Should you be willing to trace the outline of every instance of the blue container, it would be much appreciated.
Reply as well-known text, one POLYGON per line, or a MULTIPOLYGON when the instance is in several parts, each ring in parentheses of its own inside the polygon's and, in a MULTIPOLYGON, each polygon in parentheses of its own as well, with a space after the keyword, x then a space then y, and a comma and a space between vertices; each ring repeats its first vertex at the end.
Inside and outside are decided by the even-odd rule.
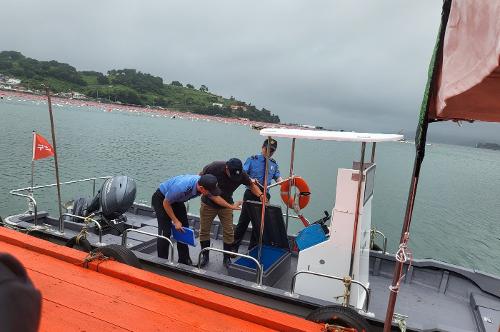
POLYGON ((322 242, 326 240, 327 238, 320 224, 313 224, 308 226, 302 230, 298 233, 295 240, 299 250, 303 250, 310 247, 322 242))
MULTIPOLYGON (((266 273, 272 265, 282 258, 289 251, 281 248, 280 248, 263 245, 261 253, 261 264, 263 265, 264 273, 266 273)), ((234 261, 233 264, 243 266, 252 269, 256 268, 255 262, 247 258, 241 257, 234 261)), ((253 257, 257 259, 258 253, 258 247, 254 247, 248 254, 253 257)))
MULTIPOLYGON (((261 255, 261 263, 263 266, 263 270, 262 280, 264 285, 272 286, 285 275, 287 275, 290 269, 291 259, 291 253, 287 249, 263 245, 261 255)), ((256 264, 251 260, 246 258, 240 257, 230 264, 228 270, 228 274, 231 276, 250 281, 255 282, 256 278, 256 264)), ((254 247, 249 253, 250 256, 257 258, 258 252, 258 247, 254 247)))

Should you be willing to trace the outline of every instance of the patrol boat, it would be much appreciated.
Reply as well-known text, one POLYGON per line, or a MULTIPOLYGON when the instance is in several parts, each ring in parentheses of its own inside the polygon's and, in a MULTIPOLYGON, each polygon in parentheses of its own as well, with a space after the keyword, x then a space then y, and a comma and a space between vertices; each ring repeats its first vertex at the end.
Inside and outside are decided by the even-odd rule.
MULTIPOLYGON (((211 232, 213 247, 202 249, 213 252, 211 263, 204 269, 175 263, 173 248, 169 260, 157 258, 156 251, 157 228, 153 211, 149 206, 133 203, 136 189, 134 181, 126 176, 95 178, 71 181, 63 185, 97 184, 103 181, 100 191, 67 206, 67 211, 56 217, 39 210, 35 200, 42 190, 56 184, 12 190, 12 194, 28 199, 33 207, 28 212, 6 217, 4 226, 94 253, 103 252, 119 261, 254 303, 329 324, 338 330, 377 331, 498 331, 500 324, 500 277, 428 259, 411 259, 408 244, 413 204, 425 149, 425 138, 429 123, 438 120, 479 120, 500 122, 500 105, 499 92, 499 47, 482 47, 482 41, 489 45, 498 45, 498 33, 477 35, 472 17, 480 16, 482 26, 498 26, 498 1, 490 2, 497 12, 486 4, 445 1, 440 32, 423 103, 416 146, 417 152, 399 250, 391 255, 386 250, 386 240, 380 232, 371 229, 371 205, 374 193, 376 144, 403 139, 398 135, 262 128, 260 134, 265 137, 291 138, 293 147, 296 139, 328 140, 358 142, 361 146, 360 159, 337 171, 336 201, 331 214, 314 222, 307 222, 308 226, 297 236, 287 236, 288 219, 294 217, 287 211, 284 218, 280 206, 251 202, 253 217, 260 221, 259 245, 248 250, 249 231, 229 269, 222 267, 222 228, 215 222, 211 232), (476 76, 464 85, 456 82, 460 87, 442 84, 448 77, 449 63, 464 61, 463 66, 451 66, 451 70, 461 70, 478 63, 487 66, 480 70, 475 66, 476 76), (456 47, 464 40, 473 40, 476 54, 470 55, 468 46, 456 47), (370 250, 377 234, 384 238, 381 250, 370 250), (370 158, 365 157, 368 143, 371 147, 370 158), (453 22, 452 29, 447 29, 448 21, 453 22)), ((292 195, 296 177, 293 171, 294 148, 292 147, 288 190, 284 194, 287 210, 293 210, 300 219, 300 206, 306 201, 307 193, 299 190, 292 195)), ((190 216, 192 229, 199 230, 199 218, 190 216)), ((198 246, 191 250, 191 254, 200 256, 202 252, 198 246)))
MULTIPOLYGON (((268 128, 260 131, 261 136, 290 138, 294 147, 296 139, 326 140, 356 142, 361 145, 360 160, 353 162, 352 167, 342 168, 337 171, 336 201, 331 214, 312 223, 296 236, 287 236, 288 218, 299 218, 301 199, 307 192, 299 191, 293 195, 294 186, 288 186, 289 193, 282 193, 288 201, 289 213, 283 213, 280 206, 250 201, 252 216, 262 224, 258 246, 249 251, 247 247, 251 234, 249 229, 239 251, 229 268, 222 266, 222 228, 218 221, 214 223, 211 234, 213 247, 202 249, 213 252, 210 263, 203 269, 176 263, 173 239, 169 239, 171 251, 169 259, 158 258, 156 250, 157 222, 151 207, 141 204, 133 203, 137 189, 133 180, 125 176, 83 179, 63 183, 68 186, 104 183, 93 199, 83 198, 75 201, 59 219, 39 210, 35 200, 42 190, 56 184, 12 190, 11 194, 27 198, 32 204, 32 211, 7 217, 3 225, 58 243, 94 253, 103 252, 119 261, 185 282, 248 301, 320 322, 368 331, 381 329, 385 317, 390 290, 392 273, 401 257, 386 252, 386 238, 377 250, 372 250, 375 234, 372 230, 371 212, 376 170, 376 144, 401 140, 401 135, 268 128), (371 145, 369 159, 366 151, 367 145, 371 145)), ((437 261, 416 259, 404 264, 405 275, 401 282, 393 329, 400 326, 412 331, 436 330, 451 331, 488 331, 500 324, 500 278, 437 261)), ((190 215, 190 226, 198 233, 199 217, 190 215)), ((200 257, 202 252, 198 244, 191 251, 192 257, 200 257)), ((294 148, 291 159, 290 182, 297 177, 293 174, 294 148)))

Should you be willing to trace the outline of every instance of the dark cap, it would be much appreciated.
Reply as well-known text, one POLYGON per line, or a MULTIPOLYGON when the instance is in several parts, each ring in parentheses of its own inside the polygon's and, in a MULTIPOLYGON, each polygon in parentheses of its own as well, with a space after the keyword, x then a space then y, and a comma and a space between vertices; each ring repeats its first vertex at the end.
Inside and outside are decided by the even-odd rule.
POLYGON ((198 182, 199 185, 202 186, 209 191, 211 195, 215 196, 219 196, 221 193, 220 189, 218 187, 217 183, 217 179, 214 175, 210 174, 206 174, 201 176, 198 182))
POLYGON ((266 149, 269 143, 269 145, 271 150, 274 151, 277 149, 277 141, 271 138, 268 143, 268 139, 267 139, 263 142, 262 147, 266 147, 266 149))
POLYGON ((230 175, 230 179, 234 181, 238 181, 241 179, 243 171, 243 166, 241 160, 237 158, 230 158, 226 163, 226 165, 229 171, 230 175))

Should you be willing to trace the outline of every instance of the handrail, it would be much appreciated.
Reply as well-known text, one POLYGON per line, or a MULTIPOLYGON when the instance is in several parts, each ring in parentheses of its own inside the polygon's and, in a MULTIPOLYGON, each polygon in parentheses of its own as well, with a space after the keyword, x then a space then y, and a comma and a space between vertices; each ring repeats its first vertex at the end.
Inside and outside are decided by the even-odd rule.
POLYGON ((123 232, 122 237, 122 246, 127 246, 127 243, 128 233, 133 232, 151 236, 163 239, 169 242, 170 246, 170 250, 169 261, 172 265, 173 264, 174 250, 172 241, 168 238, 164 236, 139 230, 138 229, 128 228, 123 232))
POLYGON ((19 192, 10 191, 9 193, 16 196, 25 197, 29 199, 33 204, 34 210, 34 225, 35 227, 38 226, 37 223, 37 203, 33 196, 17 193, 19 192))
MULTIPOLYGON (((99 180, 111 178, 111 176, 104 176, 102 177, 95 177, 77 180, 73 180, 65 182, 61 182, 60 185, 71 184, 77 183, 84 182, 99 180)), ((52 183, 54 184, 43 185, 32 187, 28 187, 16 189, 10 191, 11 194, 14 194, 14 192, 25 191, 39 189, 52 187, 57 186, 57 183, 52 183)))
POLYGON ((384 240, 383 249, 383 253, 385 254, 388 252, 386 251, 387 245, 387 237, 381 232, 374 228, 372 228, 370 234, 370 249, 372 248, 374 243, 375 243, 375 237, 377 234, 382 236, 384 240))
MULTIPOLYGON (((16 189, 9 191, 10 194, 22 197, 26 197, 33 203, 34 207, 34 226, 37 226, 37 222, 38 218, 37 213, 37 205, 36 201, 32 196, 19 193, 19 192, 26 191, 33 193, 34 190, 39 189, 48 188, 52 187, 57 186, 57 182, 52 184, 44 185, 32 187, 28 187, 16 189)), ((65 182, 59 183, 61 185, 71 184, 85 182, 93 181, 93 194, 95 197, 95 180, 102 180, 111 178, 111 176, 104 176, 102 177, 95 177, 77 180, 73 180, 65 182)), ((59 232, 64 234, 64 222, 61 214, 59 222, 59 232)))
POLYGON ((85 217, 72 214, 68 213, 63 213, 61 216, 61 222, 60 220, 64 230, 64 221, 63 217, 66 216, 67 216, 80 219, 84 221, 85 222, 85 226, 83 227, 87 227, 88 225, 88 223, 86 221, 90 220, 96 224, 99 230, 99 240, 97 244, 99 246, 103 244, 102 239, 102 227, 98 221, 90 217, 85 217))
MULTIPOLYGON (((315 272, 311 271, 302 270, 295 273, 292 278, 290 295, 294 296, 295 285, 296 281, 296 277, 300 274, 308 274, 328 278, 336 280, 342 281, 347 290, 349 290, 350 284, 353 283, 358 285, 362 287, 366 293, 366 300, 364 306, 365 313, 368 309, 370 298, 370 290, 364 285, 360 282, 352 279, 349 277, 338 277, 330 275, 315 272)), ((349 304, 345 302, 346 298, 345 296, 343 305, 346 306, 349 304)))
POLYGON ((251 256, 238 253, 221 249, 212 247, 206 247, 201 250, 198 256, 198 269, 200 269, 201 260, 201 256, 203 252, 210 251, 214 251, 223 253, 240 257, 251 259, 255 264, 256 262, 257 270, 256 282, 258 286, 262 286, 263 271, 262 264, 259 263, 258 260, 251 256))

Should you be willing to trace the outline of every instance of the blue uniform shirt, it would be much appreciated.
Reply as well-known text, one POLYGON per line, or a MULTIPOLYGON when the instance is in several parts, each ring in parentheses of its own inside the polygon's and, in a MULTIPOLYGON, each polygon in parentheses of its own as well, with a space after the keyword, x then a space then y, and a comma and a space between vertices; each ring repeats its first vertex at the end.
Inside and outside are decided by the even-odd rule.
POLYGON ((199 195, 197 191, 197 184, 200 178, 200 175, 179 175, 174 177, 167 180, 160 184, 159 189, 161 192, 170 203, 181 202, 185 202, 199 195))
MULTIPOLYGON (((261 155, 255 155, 248 158, 245 162, 243 166, 244 171, 252 178, 257 179, 260 184, 264 184, 265 166, 265 159, 264 155, 260 154, 261 155)), ((272 184, 271 183, 272 179, 277 180, 281 176, 279 170, 278 165, 274 159, 269 158, 268 173, 268 185, 272 184)))

